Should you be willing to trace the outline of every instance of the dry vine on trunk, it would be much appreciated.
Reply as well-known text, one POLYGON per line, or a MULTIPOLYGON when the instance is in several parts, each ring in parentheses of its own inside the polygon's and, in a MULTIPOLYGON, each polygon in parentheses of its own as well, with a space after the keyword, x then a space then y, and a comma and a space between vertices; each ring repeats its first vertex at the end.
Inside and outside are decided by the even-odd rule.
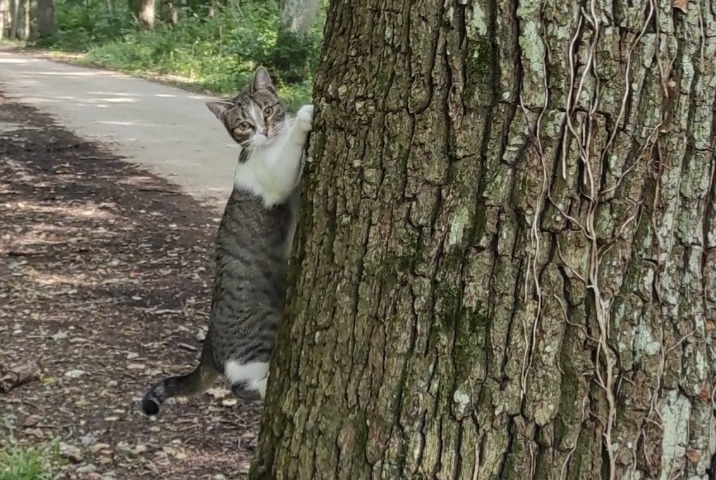
POLYGON ((442 2, 419 1, 333 0, 328 11, 324 57, 316 82, 317 116, 303 194, 284 328, 273 366, 252 479, 529 479, 572 479, 703 478, 713 452, 714 324, 716 309, 716 249, 714 178, 714 123, 716 14, 711 3, 693 1, 673 9, 672 0, 620 2, 449 0, 442 2))

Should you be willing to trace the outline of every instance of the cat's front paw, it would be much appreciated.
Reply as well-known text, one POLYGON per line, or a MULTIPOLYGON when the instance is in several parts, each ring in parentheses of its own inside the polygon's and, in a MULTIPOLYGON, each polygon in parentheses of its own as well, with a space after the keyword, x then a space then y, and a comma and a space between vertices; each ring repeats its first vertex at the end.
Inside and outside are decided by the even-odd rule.
POLYGON ((311 131, 312 127, 312 123, 314 107, 313 105, 305 105, 296 113, 296 126, 303 131, 307 132, 311 131))

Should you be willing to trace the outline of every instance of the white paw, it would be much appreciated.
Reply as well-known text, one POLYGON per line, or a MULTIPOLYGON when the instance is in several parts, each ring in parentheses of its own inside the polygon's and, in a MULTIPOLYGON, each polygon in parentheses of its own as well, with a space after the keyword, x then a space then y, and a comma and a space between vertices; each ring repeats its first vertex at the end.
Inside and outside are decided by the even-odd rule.
POLYGON ((312 130, 312 125, 313 113, 314 109, 313 105, 305 105, 296 113, 296 125, 302 130, 308 132, 312 130))

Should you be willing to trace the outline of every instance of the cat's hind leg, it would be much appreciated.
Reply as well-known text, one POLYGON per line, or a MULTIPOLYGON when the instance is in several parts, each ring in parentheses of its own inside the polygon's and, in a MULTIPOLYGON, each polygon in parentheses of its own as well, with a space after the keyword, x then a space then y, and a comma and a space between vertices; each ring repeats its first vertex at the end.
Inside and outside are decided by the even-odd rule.
POLYGON ((237 360, 228 360, 225 365, 225 375, 231 386, 232 393, 241 399, 249 401, 256 400, 263 400, 265 393, 269 367, 269 362, 256 362, 242 363, 237 360))

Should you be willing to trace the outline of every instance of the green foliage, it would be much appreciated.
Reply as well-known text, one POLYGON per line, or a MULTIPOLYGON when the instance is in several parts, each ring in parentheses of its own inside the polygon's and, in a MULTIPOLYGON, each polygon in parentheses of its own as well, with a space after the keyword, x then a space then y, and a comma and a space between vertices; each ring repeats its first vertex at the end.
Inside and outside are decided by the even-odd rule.
POLYGON ((258 65, 266 66, 278 82, 283 95, 288 97, 292 106, 310 99, 312 74, 317 64, 322 35, 322 19, 316 22, 314 29, 304 36, 298 37, 285 29, 282 23, 278 2, 255 0, 224 4, 203 4, 193 1, 179 11, 179 21, 176 25, 164 24, 158 21, 153 32, 143 32, 136 29, 125 0, 110 7, 107 0, 57 0, 58 33, 38 45, 57 50, 86 53, 84 62, 136 74, 156 74, 180 77, 197 86, 215 93, 230 94, 244 84, 258 65))
POLYGON ((53 478, 52 472, 57 465, 59 457, 57 444, 54 443, 43 447, 23 447, 12 444, 0 450, 0 480, 49 480, 53 478))

